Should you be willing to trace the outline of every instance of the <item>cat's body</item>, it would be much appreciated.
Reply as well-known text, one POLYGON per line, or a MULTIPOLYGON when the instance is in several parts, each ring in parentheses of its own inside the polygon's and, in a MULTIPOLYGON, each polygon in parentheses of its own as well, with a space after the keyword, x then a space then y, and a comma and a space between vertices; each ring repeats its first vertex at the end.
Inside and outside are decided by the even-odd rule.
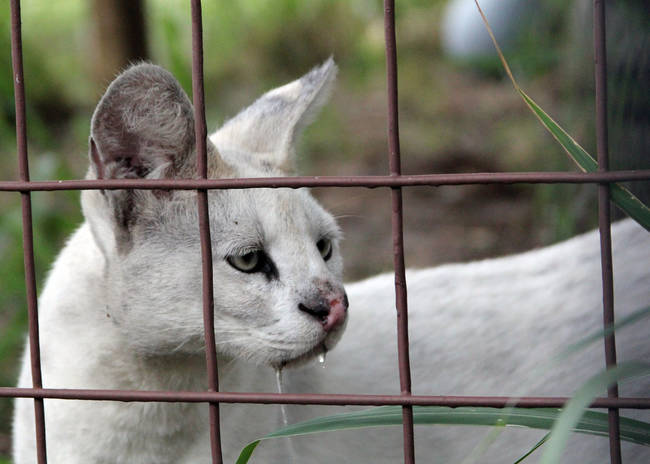
MULTIPOLYGON (((276 391, 275 367, 284 366, 285 391, 331 393, 398 393, 393 276, 384 275, 346 286, 347 298, 341 283, 342 264, 335 221, 303 189, 212 191, 209 196, 214 259, 215 321, 221 390, 228 391, 276 391), (314 359, 327 350, 325 369, 314 359)), ((201 302, 201 273, 195 193, 88 191, 81 196, 86 220, 59 255, 39 300, 43 381, 44 387, 161 390, 202 390, 206 388, 201 302)), ((415 394, 532 395, 568 395, 590 375, 602 368, 602 349, 599 345, 560 365, 545 377, 536 376, 535 368, 576 337, 596 330, 601 322, 598 236, 592 233, 550 248, 502 259, 416 271, 408 273, 413 390, 415 394)), ((210 462, 206 404, 101 402, 45 400, 48 463, 197 463, 210 462)), ((90 177, 193 177, 193 126, 189 103, 169 74, 149 64, 131 68, 110 87, 93 117, 90 177)), ((295 137, 325 100, 336 70, 330 61, 298 81, 268 93, 210 137, 210 176, 250 177, 291 174, 295 137)), ((396 462, 401 454, 401 429, 395 428, 340 432, 262 444, 251 462, 339 463, 396 462)), ((617 313, 623 316, 650 303, 650 235, 630 220, 613 227, 617 313)), ((282 425, 279 405, 221 405, 222 433, 225 462, 232 462, 244 444, 282 425)), ((416 428, 417 462, 460 462, 482 433, 476 429, 438 427, 416 428)), ((32 400, 20 399, 15 403, 14 464, 35 463, 32 400)), ((479 462, 506 462, 521 455, 541 437, 539 432, 508 431, 479 462)), ((650 359, 649 326, 647 319, 622 332, 618 340, 621 359, 650 359)), ((607 459, 607 439, 591 438, 569 446, 568 462, 594 462, 584 457, 607 459)), ((341 410, 314 406, 288 406, 289 422, 341 410)), ((645 448, 625 446, 626 462, 647 462, 650 455, 645 448)), ((648 394, 648 380, 622 387, 623 394, 648 394)), ((27 355, 18 385, 31 386, 27 355)))
MULTIPOLYGON (((604 349, 601 341, 545 370, 551 358, 569 345, 602 327, 602 305, 599 242, 597 230, 556 245, 518 255, 471 263, 453 264, 407 272, 410 345, 413 393, 422 395, 569 396, 590 377, 604 368, 604 349)), ((318 384, 318 392, 399 394, 393 274, 385 274, 346 286, 350 302, 350 316, 344 337, 328 357, 326 367, 286 373, 288 391, 306 391, 318 384)), ((616 310, 619 319, 647 305, 650 300, 650 234, 630 220, 613 225, 616 310)), ((487 429, 441 425, 437 426, 416 426, 416 462, 461 463, 488 433, 487 429)), ((401 427, 394 427, 388 432, 362 432, 369 442, 357 459, 344 459, 347 450, 353 449, 354 432, 337 432, 340 445, 319 441, 319 436, 293 439, 293 445, 301 456, 318 448, 342 450, 331 462, 401 462, 401 427)), ((513 463, 542 438, 545 432, 508 428, 485 453, 476 458, 475 463, 513 463)), ((618 360, 650 360, 650 324, 647 318, 622 330, 617 338, 618 360)), ((562 463, 609 463, 608 439, 575 435, 562 463)), ((650 448, 623 443, 623 463, 650 463, 650 448)), ((650 379, 646 378, 621 384, 621 396, 647 396, 650 391, 650 379)), ((290 422, 324 414, 321 410, 307 411, 293 406, 289 413, 290 422)), ((647 412, 624 410, 621 415, 649 419, 647 412)), ((336 414, 337 408, 328 408, 328 414, 336 414)), ((529 462, 536 462, 539 457, 534 455, 529 462)))

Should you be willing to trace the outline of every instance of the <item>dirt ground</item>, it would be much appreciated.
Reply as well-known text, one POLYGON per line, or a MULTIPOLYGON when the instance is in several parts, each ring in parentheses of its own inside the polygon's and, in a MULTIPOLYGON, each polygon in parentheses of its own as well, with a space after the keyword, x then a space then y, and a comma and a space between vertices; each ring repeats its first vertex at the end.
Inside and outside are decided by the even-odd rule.
MULTIPOLYGON (((545 230, 536 228, 530 190, 509 186, 497 186, 483 187, 435 187, 406 188, 403 192, 404 215, 403 220, 406 267, 419 268, 449 262, 465 261, 508 254, 533 248, 542 243, 545 230)), ((345 235, 342 247, 346 265, 346 280, 355 280, 392 269, 391 205, 389 189, 321 189, 315 193, 326 207, 336 215, 345 235)))

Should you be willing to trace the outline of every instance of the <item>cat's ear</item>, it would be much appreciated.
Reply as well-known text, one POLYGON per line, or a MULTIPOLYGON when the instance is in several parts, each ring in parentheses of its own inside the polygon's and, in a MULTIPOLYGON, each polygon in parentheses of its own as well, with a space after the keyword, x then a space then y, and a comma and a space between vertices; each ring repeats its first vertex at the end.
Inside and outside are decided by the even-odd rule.
MULTIPOLYGON (((173 76, 161 67, 145 63, 131 66, 112 82, 98 104, 91 121, 89 178, 109 179, 160 178, 196 178, 196 162, 193 108, 187 96, 173 76)), ((103 195, 114 230, 118 235, 126 232, 155 193, 135 190, 105 190, 103 195)), ((211 176, 219 175, 220 158, 213 146, 208 140, 209 166, 211 176)))
POLYGON ((90 147, 91 163, 97 178, 154 178, 173 177, 192 157, 195 143, 193 110, 190 101, 174 77, 164 69, 154 65, 142 63, 131 67, 118 76, 110 85, 96 108, 91 123, 90 147))
POLYGON ((222 126, 211 138, 220 151, 238 152, 253 155, 253 159, 265 164, 269 164, 287 173, 293 172, 295 168, 295 145, 303 129, 314 120, 318 112, 329 98, 337 72, 337 66, 331 58, 320 66, 315 68, 299 79, 265 93, 256 101, 222 126))

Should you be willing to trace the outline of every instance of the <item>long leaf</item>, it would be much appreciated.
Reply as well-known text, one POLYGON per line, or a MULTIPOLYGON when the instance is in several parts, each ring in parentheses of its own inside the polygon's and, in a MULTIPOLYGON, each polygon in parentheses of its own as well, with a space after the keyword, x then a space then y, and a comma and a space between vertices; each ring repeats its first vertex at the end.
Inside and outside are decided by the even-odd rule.
POLYGON ((520 88, 517 89, 525 102, 546 128, 553 136, 583 172, 594 172, 598 169, 598 164, 594 158, 582 147, 562 128, 520 88))
POLYGON ((535 451, 545 443, 547 442, 550 436, 550 433, 548 433, 539 441, 527 452, 516 461, 515 460, 514 464, 519 464, 525 460, 527 458, 535 451))
MULTIPOLYGON (((456 408, 425 406, 413 406, 414 423, 420 425, 436 425, 515 426, 549 430, 561 413, 561 409, 547 408, 512 408, 504 421, 503 410, 498 408, 485 408, 463 407, 456 408)), ((296 436, 330 431, 368 427, 393 426, 402 424, 402 408, 398 406, 384 406, 370 409, 322 417, 284 427, 248 444, 242 451, 236 463, 246 464, 255 449, 261 441, 273 438, 296 436)), ((607 414, 593 411, 588 411, 573 425, 572 431, 601 436, 608 436, 608 421, 607 414)), ((621 439, 650 447, 650 423, 621 417, 621 439)))
MULTIPOLYGON (((613 325, 592 333, 573 343, 551 358, 549 364, 538 366, 533 375, 540 378, 554 366, 560 363, 566 362, 567 358, 578 353, 594 343, 601 342, 604 337, 616 331, 619 332, 626 327, 637 322, 642 319, 650 316, 650 306, 636 311, 629 315, 621 319, 613 325)), ((550 432, 543 440, 538 443, 518 460, 515 464, 521 462, 547 441, 550 435, 550 432)), ((502 410, 502 416, 505 421, 513 406, 509 406, 502 410)), ((523 396, 523 393, 511 398, 510 405, 516 404, 517 399, 523 396)))
MULTIPOLYGON (((504 409, 480 408, 471 408, 419 407, 415 406, 414 411, 414 422, 418 424, 443 424, 492 426, 515 425, 549 429, 559 414, 559 409, 524 409, 511 407, 504 409), (538 418, 529 424, 519 423, 522 414, 530 419, 538 418), (541 427, 533 427, 532 423, 542 424, 544 417, 550 420, 541 427)), ((400 406, 387 406, 360 411, 319 418, 285 427, 249 443, 241 452, 236 464, 246 464, 254 451, 262 440, 281 437, 286 437, 344 429, 377 426, 401 425, 402 415, 400 406)), ((618 331, 650 315, 650 306, 641 309, 622 319, 609 328, 595 332, 571 345, 553 358, 556 362, 580 351, 614 331, 618 331)), ((622 439, 650 447, 650 424, 622 417, 620 421, 622 439)), ((608 436, 607 415, 599 412, 586 411, 578 424, 588 424, 581 431, 577 425, 574 431, 608 436)), ((550 435, 548 434, 516 462, 521 462, 547 441, 550 435)))
POLYGON ((650 316, 650 306, 638 310, 622 318, 614 324, 604 329, 599 330, 583 338, 564 349, 553 358, 553 362, 563 362, 567 357, 580 351, 593 343, 600 341, 605 337, 615 332, 620 332, 620 330, 645 318, 650 316))
MULTIPOLYGON (((537 104, 523 91, 517 82, 498 44, 487 19, 480 6, 478 0, 474 0, 476 5, 505 70, 513 85, 526 104, 555 139, 569 155, 583 172, 595 172, 598 167, 596 160, 583 148, 537 104)), ((619 184, 614 183, 610 185, 610 198, 622 210, 650 232, 650 209, 627 189, 619 184)))
MULTIPOLYGON (((623 318, 613 325, 595 332, 570 345, 552 358, 550 365, 545 368, 540 369, 537 375, 541 376, 543 372, 550 369, 552 365, 559 363, 565 362, 568 357, 578 353, 586 348, 593 343, 601 341, 604 337, 616 331, 619 331, 627 326, 635 323, 644 318, 650 316, 650 306, 636 311, 629 315, 623 318)), ((519 459, 513 464, 518 464, 524 460, 549 439, 550 432, 539 442, 519 459)), ((508 414, 509 408, 504 408, 504 417, 508 414)), ((513 398, 513 404, 516 399, 517 398, 513 398)))
MULTIPOLYGON (((558 462, 567 443, 570 433, 586 414, 591 412, 586 410, 595 397, 610 386, 623 380, 646 375, 650 375, 650 364, 635 362, 622 363, 594 376, 580 388, 566 405, 558 419, 553 426, 546 450, 541 460, 541 464, 552 464, 558 462)), ((621 419, 621 429, 625 428, 621 419)))
MULTIPOLYGON (((597 163, 591 155, 587 152, 522 90, 518 87, 518 91, 526 103, 546 128, 569 155, 572 160, 585 172, 595 172, 598 167, 597 163)), ((615 204, 646 229, 650 231, 650 209, 627 189, 619 184, 613 183, 610 187, 610 197, 615 204)))

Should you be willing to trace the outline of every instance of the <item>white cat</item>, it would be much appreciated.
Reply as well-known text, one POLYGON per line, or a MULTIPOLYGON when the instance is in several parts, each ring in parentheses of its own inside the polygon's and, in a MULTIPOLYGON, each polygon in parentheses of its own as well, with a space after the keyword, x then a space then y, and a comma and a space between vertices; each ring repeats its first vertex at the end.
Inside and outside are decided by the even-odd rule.
MULTIPOLYGON (((393 276, 386 274, 343 288, 339 230, 332 216, 321 208, 306 189, 245 189, 209 192, 214 275, 215 328, 222 391, 275 391, 275 368, 284 366, 287 392, 398 393, 393 276), (328 351, 326 369, 312 360, 328 351)), ((86 221, 71 238, 54 265, 39 301, 43 383, 48 388, 199 390, 206 389, 201 290, 201 262, 195 192, 189 191, 83 191, 82 205, 86 221)), ((545 378, 529 375, 556 350, 578 335, 596 330, 600 324, 600 267, 597 235, 591 233, 552 247, 507 258, 415 271, 408 273, 413 390, 416 394, 537 395, 567 395, 604 364, 600 345, 559 367, 545 378)), ((90 178, 196 178, 192 106, 172 75, 157 66, 142 64, 129 68, 110 85, 92 119, 90 178)), ((48 463, 209 463, 208 407, 204 404, 45 400, 48 463)), ((209 177, 253 177, 293 175, 296 139, 326 100, 337 72, 331 59, 298 80, 267 93, 209 137, 209 177)), ((343 463, 399 462, 402 454, 400 427, 329 433, 262 444, 250 462, 343 463)), ((650 304, 650 235, 628 220, 613 227, 617 310, 622 315, 650 304)), ((280 406, 223 404, 220 411, 225 462, 232 462, 245 444, 280 426, 280 406)), ((480 438, 482 429, 439 426, 416 428, 417 462, 459 462, 480 438)), ((14 422, 14 463, 21 464, 36 462, 32 400, 17 399, 14 422)), ((540 431, 507 430, 479 462, 508 462, 522 454, 542 436, 540 431)), ((648 320, 620 333, 618 357, 648 359, 650 354, 648 320)), ((606 461, 607 439, 581 436, 568 449, 567 462, 606 461)), ((287 407, 290 422, 341 410, 315 406, 287 407)), ((626 462, 649 462, 646 448, 624 446, 626 462)), ((19 386, 31 386, 28 353, 24 360, 19 386)), ((634 383, 622 394, 648 394, 649 382, 634 383)))

